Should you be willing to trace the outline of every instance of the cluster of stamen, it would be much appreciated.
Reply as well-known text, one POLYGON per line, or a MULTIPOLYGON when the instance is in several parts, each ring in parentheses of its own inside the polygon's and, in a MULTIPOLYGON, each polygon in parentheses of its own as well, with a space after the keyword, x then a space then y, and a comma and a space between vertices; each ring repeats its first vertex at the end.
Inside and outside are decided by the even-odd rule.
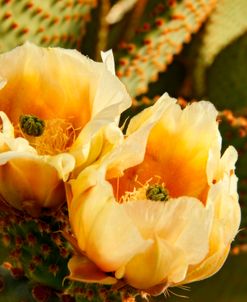
POLYGON ((158 201, 167 201, 169 198, 168 190, 162 185, 160 184, 156 184, 152 185, 149 185, 149 186, 146 191, 146 196, 149 200, 158 201))
POLYGON ((37 137, 42 135, 45 129, 45 122, 41 119, 33 115, 21 115, 19 119, 19 121, 20 127, 23 133, 28 135, 31 136, 37 137))
POLYGON ((146 200, 146 199, 154 201, 165 201, 169 200, 169 193, 167 189, 165 187, 164 183, 159 183, 160 179, 160 177, 156 176, 155 178, 158 178, 158 182, 154 183, 154 179, 150 179, 143 184, 142 183, 138 181, 138 176, 136 176, 135 181, 136 184, 137 182, 137 187, 133 187, 135 188, 130 192, 131 191, 126 191, 124 195, 120 197, 119 203, 122 203, 130 201, 141 200, 146 200))
POLYGON ((59 118, 46 120, 44 121, 34 116, 24 115, 20 117, 19 125, 16 127, 16 133, 18 136, 22 136, 29 141, 30 145, 34 147, 40 155, 53 155, 58 154, 63 152, 67 152, 75 140, 77 136, 80 129, 75 129, 70 121, 67 121, 59 118))

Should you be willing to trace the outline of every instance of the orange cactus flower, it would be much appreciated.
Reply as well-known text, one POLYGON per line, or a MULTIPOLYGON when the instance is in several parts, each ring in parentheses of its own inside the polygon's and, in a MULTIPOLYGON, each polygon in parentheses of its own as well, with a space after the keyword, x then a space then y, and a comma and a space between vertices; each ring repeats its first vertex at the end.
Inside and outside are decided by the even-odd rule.
POLYGON ((112 146, 120 136, 118 125, 119 116, 130 104, 130 99, 125 88, 115 75, 112 52, 102 53, 103 63, 97 63, 85 57, 75 50, 67 50, 59 48, 42 48, 28 42, 12 51, 0 55, 0 109, 1 113, 0 130, 0 176, 1 180, 0 191, 1 200, 20 210, 24 209, 33 214, 38 213, 42 207, 49 208, 56 207, 65 201, 64 181, 68 179, 72 172, 76 174, 82 169, 97 158, 106 140, 112 146))
POLYGON ((237 178, 234 173, 237 151, 231 145, 221 158, 221 137, 218 130, 217 111, 210 102, 193 103, 182 110, 175 100, 166 94, 153 106, 146 109, 132 119, 128 128, 125 140, 108 154, 104 160, 85 169, 75 180, 71 180, 67 188, 69 216, 76 242, 76 255, 69 261, 70 278, 83 281, 100 282, 113 278, 112 283, 120 281, 133 287, 154 295, 161 293, 167 288, 206 278, 218 271, 227 257, 231 243, 238 231, 240 220, 240 210, 237 191, 237 178), (97 269, 106 274, 97 279, 93 273, 97 269), (84 269, 87 261, 94 264, 96 268, 84 269))

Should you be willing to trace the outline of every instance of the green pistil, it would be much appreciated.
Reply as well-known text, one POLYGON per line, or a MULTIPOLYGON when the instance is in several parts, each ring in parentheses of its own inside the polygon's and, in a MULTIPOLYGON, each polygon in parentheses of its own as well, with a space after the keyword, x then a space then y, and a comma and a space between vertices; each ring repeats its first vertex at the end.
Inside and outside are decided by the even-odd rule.
POLYGON ((149 200, 158 201, 167 201, 169 198, 168 190, 163 186, 159 184, 155 184, 153 185, 149 185, 149 186, 146 191, 146 196, 149 200))
POLYGON ((45 122, 37 117, 33 115, 21 115, 19 119, 20 126, 22 131, 26 134, 32 136, 36 136, 34 137, 40 136, 43 134, 45 127, 45 122))

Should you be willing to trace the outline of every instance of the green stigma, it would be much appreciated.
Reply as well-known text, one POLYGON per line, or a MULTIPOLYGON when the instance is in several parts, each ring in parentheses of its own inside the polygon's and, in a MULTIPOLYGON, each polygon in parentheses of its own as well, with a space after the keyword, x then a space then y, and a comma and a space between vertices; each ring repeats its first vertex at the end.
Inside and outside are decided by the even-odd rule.
POLYGON ((43 134, 45 127, 45 122, 37 117, 33 115, 21 115, 19 119, 20 126, 22 131, 26 134, 32 136, 36 136, 34 137, 40 136, 43 134))
POLYGON ((158 201, 167 201, 169 198, 168 190, 163 186, 159 184, 155 184, 153 185, 149 185, 146 191, 146 196, 149 200, 158 201))

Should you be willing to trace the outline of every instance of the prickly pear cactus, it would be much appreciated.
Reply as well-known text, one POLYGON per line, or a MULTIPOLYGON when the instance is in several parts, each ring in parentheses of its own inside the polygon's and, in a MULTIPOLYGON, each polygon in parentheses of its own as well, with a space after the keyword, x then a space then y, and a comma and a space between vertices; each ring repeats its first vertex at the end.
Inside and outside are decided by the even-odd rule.
POLYGON ((1 22, 0 29, 0 52, 3 52, 23 43, 27 40, 29 40, 37 44, 46 46, 57 45, 65 47, 80 47, 81 40, 85 30, 85 24, 89 19, 92 6, 96 5, 96 0, 69 0, 44 0, 40 1, 36 0, 31 1, 27 0, 12 1, 10 0, 1 0, 0 18, 1 22))
MULTIPOLYGON (((212 302, 225 301, 243 302, 247 300, 247 294, 243 283, 246 267, 247 223, 247 140, 246 49, 247 9, 246 0, 132 0, 100 0, 1 0, 0 5, 0 53, 13 48, 28 40, 42 46, 60 46, 68 48, 75 48, 92 58, 98 58, 101 50, 113 49, 116 62, 117 74, 126 86, 133 99, 133 107, 123 114, 122 121, 154 103, 156 99, 148 97, 152 86, 158 95, 163 94, 162 83, 156 83, 160 74, 170 76, 169 81, 175 83, 180 75, 179 72, 169 73, 170 67, 178 61, 186 67, 188 77, 174 93, 177 96, 187 97, 187 101, 204 96, 210 99, 221 110, 220 119, 220 128, 223 138, 223 146, 234 145, 238 151, 237 175, 239 179, 239 191, 242 214, 241 229, 233 245, 232 256, 223 271, 222 275, 201 285, 192 285, 195 301, 208 301, 208 292, 212 302), (111 19, 114 4, 118 4, 122 9, 115 20, 111 19), (193 60, 188 60, 188 53, 181 50, 192 40, 192 47, 188 51, 193 60), (226 282, 230 283, 229 290, 225 290, 226 282), (220 298, 217 292, 224 293, 220 298)), ((68 272, 67 264, 72 254, 72 248, 63 235, 61 230, 71 233, 65 208, 60 209, 55 215, 32 218, 25 214, 5 208, 0 208, 0 264, 0 301, 8 302, 34 301, 56 302, 119 301, 134 302, 136 294, 130 288, 117 289, 113 287, 72 281, 67 280, 68 272)), ((167 301, 183 301, 178 296, 167 301)), ((181 98, 179 103, 183 106, 187 102, 181 98)), ((155 301, 164 301, 164 295, 155 301)), ((190 293, 184 295, 192 297, 190 293)))
POLYGON ((202 1, 150 1, 147 5, 144 15, 137 30, 137 38, 127 43, 123 42, 120 45, 120 49, 118 62, 119 66, 118 71, 118 75, 128 88, 130 94, 134 97, 143 93, 147 92, 149 82, 156 81, 158 77, 158 72, 164 72, 173 59, 173 56, 180 52, 184 43, 189 42, 192 34, 198 31, 203 22, 216 4, 214 0, 204 0, 202 1))
POLYGON ((1 263, 6 262, 10 263, 13 267, 23 271, 24 275, 30 279, 59 290, 60 288, 61 291, 63 278, 68 274, 67 263, 72 249, 66 243, 60 231, 64 224, 61 213, 56 214, 57 218, 55 222, 52 217, 44 217, 40 219, 36 219, 26 216, 25 217, 11 214, 6 214, 6 213, 1 215, 1 236, 0 245, 1 251, 6 251, 1 254, 1 263))
POLYGON ((60 210, 51 216, 45 216, 38 218, 34 218, 19 212, 11 210, 11 212, 5 210, 0 213, 0 263, 4 263, 0 270, 0 301, 15 302, 27 301, 34 302, 39 302, 44 301, 48 302, 65 301, 85 302, 90 301, 98 302, 111 301, 121 301, 123 297, 132 297, 130 292, 126 288, 121 291, 114 289, 109 286, 71 281, 66 278, 69 274, 68 267, 68 261, 72 255, 73 249, 64 237, 61 230, 70 232, 66 211, 60 210))

